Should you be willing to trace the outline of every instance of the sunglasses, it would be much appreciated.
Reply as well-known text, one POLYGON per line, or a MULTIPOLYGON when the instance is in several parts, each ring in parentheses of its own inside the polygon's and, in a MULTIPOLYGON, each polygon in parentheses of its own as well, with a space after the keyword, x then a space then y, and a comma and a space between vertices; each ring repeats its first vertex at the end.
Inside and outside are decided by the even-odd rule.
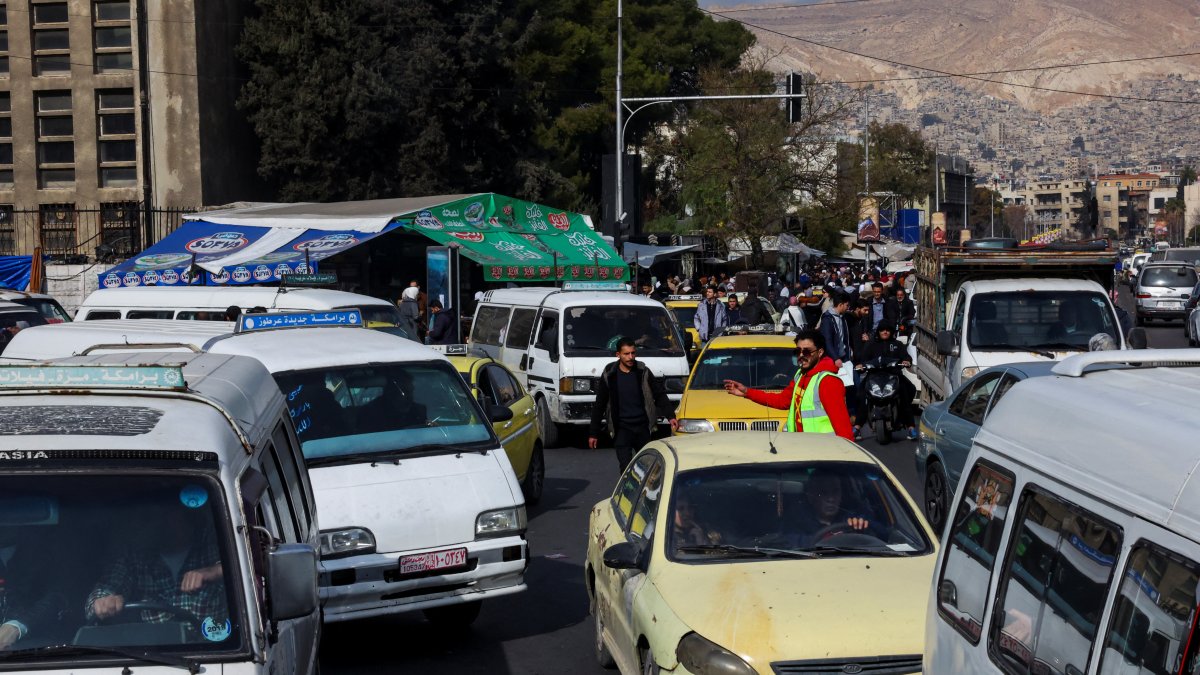
POLYGON ((805 357, 816 353, 820 349, 810 348, 797 348, 796 351, 797 354, 805 357))

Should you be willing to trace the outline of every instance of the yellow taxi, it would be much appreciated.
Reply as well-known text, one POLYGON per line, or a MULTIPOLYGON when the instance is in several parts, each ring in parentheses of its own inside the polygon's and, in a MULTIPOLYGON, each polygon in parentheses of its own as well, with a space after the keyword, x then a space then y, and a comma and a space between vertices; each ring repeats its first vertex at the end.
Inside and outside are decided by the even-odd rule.
POLYGON ((527 505, 538 504, 543 493, 545 477, 543 446, 536 422, 536 404, 505 365, 487 356, 468 355, 464 344, 445 347, 446 355, 480 402, 505 406, 513 412, 511 420, 493 423, 493 429, 499 438, 522 488, 527 505))
POLYGON ((794 337, 769 333, 745 334, 723 334, 710 340, 696 360, 677 409, 678 435, 718 431, 779 431, 786 416, 786 411, 770 409, 742 397, 729 396, 724 390, 723 383, 726 379, 736 380, 752 388, 774 391, 784 390, 798 369, 794 356, 794 337))
POLYGON ((689 361, 698 354, 701 344, 698 331, 694 328, 694 317, 698 306, 703 297, 702 295, 694 294, 692 295, 670 295, 664 302, 665 306, 669 309, 679 325, 687 334, 691 335, 691 349, 689 355, 689 361))
POLYGON ((624 675, 666 672, 678 674, 771 675, 782 673, 921 672, 927 602, 935 560, 936 537, 894 476, 865 450, 835 435, 740 432, 665 439, 645 445, 620 478, 611 496, 593 506, 590 517, 584 579, 591 601, 596 659, 604 666, 616 665, 624 675))

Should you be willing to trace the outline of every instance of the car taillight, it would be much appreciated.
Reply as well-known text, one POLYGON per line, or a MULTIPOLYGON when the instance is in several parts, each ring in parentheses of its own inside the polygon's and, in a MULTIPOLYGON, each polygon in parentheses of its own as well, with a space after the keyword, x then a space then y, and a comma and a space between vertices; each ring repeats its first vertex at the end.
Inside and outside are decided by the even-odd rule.
POLYGON ((1147 299, 1153 296, 1147 293, 1139 293, 1135 296, 1140 299, 1147 299))

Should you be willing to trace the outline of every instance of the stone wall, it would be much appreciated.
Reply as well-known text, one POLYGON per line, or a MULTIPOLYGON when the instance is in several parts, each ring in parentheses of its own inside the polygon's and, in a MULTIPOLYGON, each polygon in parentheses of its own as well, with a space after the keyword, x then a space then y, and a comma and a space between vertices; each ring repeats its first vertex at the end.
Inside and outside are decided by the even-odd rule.
POLYGON ((83 301, 90 293, 98 288, 98 273, 111 265, 104 264, 71 265, 55 264, 47 264, 45 268, 45 277, 44 292, 55 298, 72 317, 83 301))

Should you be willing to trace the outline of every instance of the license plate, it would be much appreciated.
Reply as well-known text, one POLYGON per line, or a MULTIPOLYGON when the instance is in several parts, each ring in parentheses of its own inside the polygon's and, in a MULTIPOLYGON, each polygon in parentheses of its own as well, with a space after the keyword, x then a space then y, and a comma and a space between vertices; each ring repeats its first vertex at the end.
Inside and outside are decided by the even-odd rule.
POLYGON ((1160 301, 1159 304, 1160 307, 1173 308, 1180 308, 1184 304, 1180 301, 1174 300, 1168 301, 1160 301))
POLYGON ((467 565, 467 548, 462 548, 453 549, 406 556, 400 557, 400 574, 405 574, 463 566, 467 565))

